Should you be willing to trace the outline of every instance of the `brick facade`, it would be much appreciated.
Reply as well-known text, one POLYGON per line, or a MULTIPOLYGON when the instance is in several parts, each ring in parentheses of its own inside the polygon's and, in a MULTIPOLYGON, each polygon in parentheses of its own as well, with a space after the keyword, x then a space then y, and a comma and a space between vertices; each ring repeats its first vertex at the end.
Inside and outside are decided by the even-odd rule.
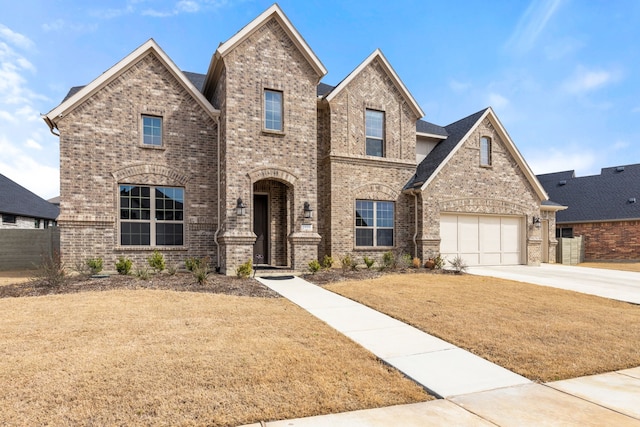
POLYGON ((585 261, 597 261, 601 260, 612 261, 640 261, 640 220, 634 220, 632 221, 614 221, 568 224, 562 224, 562 228, 572 227, 574 236, 583 236, 585 261))

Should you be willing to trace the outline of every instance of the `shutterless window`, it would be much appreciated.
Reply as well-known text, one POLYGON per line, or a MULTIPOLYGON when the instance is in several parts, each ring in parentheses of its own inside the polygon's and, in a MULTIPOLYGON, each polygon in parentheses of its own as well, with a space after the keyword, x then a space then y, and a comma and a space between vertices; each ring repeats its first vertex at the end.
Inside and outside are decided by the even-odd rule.
POLYGON ((6 224, 16 224, 16 215, 4 214, 2 216, 2 222, 6 224))
POLYGON ((366 109, 365 123, 366 131, 366 155, 382 157, 384 156, 384 112, 366 109))
POLYGON ((482 137, 480 140, 480 166, 490 166, 492 161, 491 156, 491 139, 487 137, 482 137))
POLYGON ((143 126, 143 144, 151 146, 162 146, 162 118, 153 116, 142 116, 143 126))
POLYGON ((120 185, 120 242, 122 246, 179 246, 184 244, 184 188, 120 185))
POLYGON ((264 127, 266 130, 281 131, 283 130, 283 93, 279 91, 269 90, 264 90, 264 127))
POLYGON ((356 232, 356 246, 363 247, 390 247, 394 245, 394 202, 356 200, 356 222, 355 226, 356 232))

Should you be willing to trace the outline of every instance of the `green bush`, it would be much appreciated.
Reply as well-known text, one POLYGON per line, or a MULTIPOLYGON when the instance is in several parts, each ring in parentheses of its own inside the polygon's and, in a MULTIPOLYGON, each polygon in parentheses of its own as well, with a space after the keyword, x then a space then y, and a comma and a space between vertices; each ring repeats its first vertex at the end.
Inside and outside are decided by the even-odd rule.
POLYGON ((322 268, 326 269, 330 269, 332 268, 334 263, 334 259, 330 256, 329 255, 325 255, 323 258, 322 263, 322 268))
POLYGON ((342 271, 345 272, 352 270, 356 270, 357 268, 357 264, 355 260, 350 254, 346 254, 340 259, 341 263, 342 271))
POLYGON ((445 262, 445 260, 439 253, 434 259, 434 264, 435 264, 434 268, 437 270, 441 270, 444 266, 445 262))
POLYGON ((128 258, 126 258, 122 256, 120 256, 115 264, 117 272, 122 275, 126 275, 130 274, 132 267, 132 261, 128 258))
POLYGON ((313 260, 308 263, 308 267, 312 274, 314 274, 318 272, 321 268, 321 267, 320 263, 316 260, 313 260))
POLYGON ((193 272, 195 268, 201 267, 203 262, 204 262, 204 259, 194 257, 190 257, 185 260, 185 266, 187 270, 193 272))
POLYGON ((89 269, 91 274, 93 275, 97 274, 103 270, 103 262, 102 258, 98 257, 96 258, 91 258, 86 260, 85 262, 89 269))
POLYGON ((138 268, 135 273, 136 277, 142 280, 148 280, 150 277, 150 273, 148 269, 146 268, 138 268))
POLYGON ((398 261, 396 256, 392 251, 388 251, 384 253, 383 254, 382 259, 382 263, 381 268, 384 269, 396 269, 398 264, 398 261))
POLYGON ((253 266, 252 265, 252 261, 250 260, 245 263, 237 267, 236 272, 236 276, 240 278, 247 278, 251 276, 253 266))
POLYGON ((175 264, 171 264, 171 265, 167 267, 167 273, 171 276, 175 275, 176 274, 178 270, 178 266, 175 264))
POLYGON ((154 250, 153 254, 149 257, 148 256, 148 261, 149 265, 156 273, 161 272, 165 269, 166 265, 165 262, 164 257, 158 250, 154 250))
POLYGON ((412 266, 412 263, 413 259, 411 255, 407 253, 402 253, 398 258, 397 256, 399 266, 402 268, 408 268, 412 266))
POLYGON ((364 256, 363 259, 367 269, 370 269, 375 263, 375 259, 364 256))
POLYGON ((208 276, 210 272, 208 261, 205 259, 199 259, 194 265, 192 271, 193 276, 198 284, 201 285, 205 284, 208 276))

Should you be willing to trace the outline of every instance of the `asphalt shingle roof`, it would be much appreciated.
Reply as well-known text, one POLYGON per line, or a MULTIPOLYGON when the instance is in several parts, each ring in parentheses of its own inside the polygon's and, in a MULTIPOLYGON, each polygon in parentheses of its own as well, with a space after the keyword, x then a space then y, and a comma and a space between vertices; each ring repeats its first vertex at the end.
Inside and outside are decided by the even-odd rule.
POLYGON ((430 134, 444 137, 445 138, 449 135, 445 128, 435 124, 428 122, 424 120, 418 120, 416 123, 416 132, 430 134))
POLYGON ((317 87, 317 96, 324 96, 331 92, 335 87, 324 83, 319 83, 317 87))
POLYGON ((549 195, 550 200, 569 207, 565 210, 557 212, 556 219, 558 223, 600 221, 630 219, 640 219, 640 164, 603 168, 599 175, 575 177, 575 171, 567 171, 538 175, 538 179, 549 195), (631 202, 632 199, 636 199, 635 203, 631 202))
POLYGON ((438 143, 433 149, 418 166, 414 176, 405 187, 405 189, 418 187, 427 181, 454 148, 460 143, 462 139, 477 122, 487 109, 478 112, 444 127, 448 135, 446 139, 438 143))
POLYGON ((1 174, 0 175, 0 212, 2 213, 44 219, 50 219, 55 220, 59 214, 59 208, 43 199, 1 174))

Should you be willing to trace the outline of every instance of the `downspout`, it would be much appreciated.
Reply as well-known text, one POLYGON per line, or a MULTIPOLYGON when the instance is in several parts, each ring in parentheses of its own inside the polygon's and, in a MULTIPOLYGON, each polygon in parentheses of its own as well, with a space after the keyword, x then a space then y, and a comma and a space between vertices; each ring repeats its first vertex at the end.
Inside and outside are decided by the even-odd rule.
POLYGON ((218 236, 222 228, 221 224, 221 199, 220 190, 221 186, 220 171, 220 150, 221 146, 220 135, 221 135, 220 128, 220 118, 219 114, 216 118, 217 128, 217 141, 218 145, 217 150, 217 223, 218 221, 217 228, 214 234, 214 242, 216 246, 216 255, 217 259, 216 268, 216 272, 220 272, 221 267, 220 264, 220 245, 218 241, 218 236))
POLYGON ((58 137, 60 137, 60 134, 55 132, 54 129, 58 128, 56 126, 46 115, 42 114, 41 115, 41 116, 44 120, 48 126, 52 134, 58 137))
POLYGON ((413 193, 414 197, 414 233, 413 237, 414 251, 414 258, 417 258, 418 252, 417 242, 418 226, 418 191, 416 190, 415 189, 413 193))

